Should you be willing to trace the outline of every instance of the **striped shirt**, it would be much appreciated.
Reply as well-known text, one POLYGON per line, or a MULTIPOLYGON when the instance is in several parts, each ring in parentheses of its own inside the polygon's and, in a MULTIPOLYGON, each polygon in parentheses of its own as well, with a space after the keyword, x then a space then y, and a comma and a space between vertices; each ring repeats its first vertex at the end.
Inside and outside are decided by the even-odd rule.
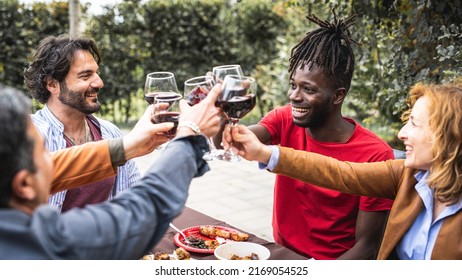
MULTIPOLYGON (((54 151, 66 148, 66 142, 64 138, 64 126, 53 114, 45 104, 44 108, 38 111, 31 116, 36 127, 45 138, 47 147, 50 151, 54 151)), ((132 186, 142 177, 136 163, 132 160, 128 160, 125 165, 118 167, 118 173, 115 184, 109 198, 109 200, 121 193, 132 186)), ((102 139, 108 139, 122 137, 122 131, 113 124, 107 121, 97 118, 98 121, 101 127, 102 139)), ((61 209, 66 195, 66 191, 62 191, 50 196, 48 201, 50 205, 56 206, 59 209, 61 209)))

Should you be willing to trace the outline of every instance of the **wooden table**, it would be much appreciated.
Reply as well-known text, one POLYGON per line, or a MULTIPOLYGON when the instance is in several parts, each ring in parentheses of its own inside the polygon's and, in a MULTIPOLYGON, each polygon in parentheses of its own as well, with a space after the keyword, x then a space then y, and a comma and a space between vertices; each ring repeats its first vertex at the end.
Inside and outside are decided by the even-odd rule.
MULTIPOLYGON (((224 222, 211 217, 187 207, 185 207, 182 213, 171 222, 180 229, 184 229, 189 227, 203 225, 212 225, 228 227, 235 229, 241 232, 246 232, 241 229, 232 226, 224 222)), ((248 241, 261 244, 269 249, 271 253, 270 260, 306 260, 307 258, 296 253, 291 250, 273 242, 268 241, 249 233, 250 237, 248 241)), ((169 228, 160 241, 151 251, 153 253, 161 251, 172 253, 177 247, 173 242, 176 231, 170 228, 169 228)), ((190 252, 192 258, 199 260, 216 260, 214 254, 190 252)))

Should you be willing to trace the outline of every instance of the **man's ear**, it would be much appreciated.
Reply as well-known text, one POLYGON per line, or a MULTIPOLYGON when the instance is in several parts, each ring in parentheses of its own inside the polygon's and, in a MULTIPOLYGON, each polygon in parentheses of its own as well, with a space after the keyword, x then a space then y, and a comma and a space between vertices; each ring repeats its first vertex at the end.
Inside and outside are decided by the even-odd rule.
POLYGON ((34 200, 37 194, 35 189, 32 183, 33 181, 32 177, 32 173, 24 169, 23 169, 18 172, 17 172, 13 178, 12 183, 12 196, 17 198, 18 199, 28 201, 34 200))
POLYGON ((46 77, 46 86, 48 90, 49 90, 51 94, 54 94, 59 93, 60 87, 59 89, 59 84, 56 80, 51 78, 52 77, 48 77, 47 79, 46 77))
POLYGON ((347 91, 344 87, 336 89, 336 91, 335 96, 333 102, 336 106, 337 105, 341 104, 344 100, 346 96, 347 92, 347 91))

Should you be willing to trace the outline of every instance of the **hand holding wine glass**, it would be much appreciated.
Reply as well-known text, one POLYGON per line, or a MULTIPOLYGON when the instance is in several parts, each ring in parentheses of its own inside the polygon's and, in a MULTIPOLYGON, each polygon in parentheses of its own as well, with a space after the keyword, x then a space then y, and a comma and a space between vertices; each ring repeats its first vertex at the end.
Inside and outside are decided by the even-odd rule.
POLYGON ((271 147, 260 142, 256 135, 250 130, 247 126, 238 124, 231 129, 228 124, 223 132, 223 144, 226 149, 232 149, 237 154, 250 161, 256 161, 267 164, 269 161, 272 153, 272 149, 271 147))
MULTIPOLYGON (((189 79, 185 81, 184 86, 184 95, 186 100, 190 106, 194 106, 206 98, 210 90, 211 90, 215 83, 211 76, 200 76, 194 77, 189 79)), ((213 150, 215 149, 210 138, 208 139, 209 147, 211 151, 204 154, 203 158, 206 160, 213 160, 214 158, 213 150)))
POLYGON ((169 130, 163 133, 168 137, 172 138, 175 136, 180 116, 180 110, 179 103, 182 98, 181 94, 169 93, 160 93, 155 96, 155 105, 153 114, 152 118, 152 122, 157 124, 165 122, 173 122, 174 126, 169 130))
POLYGON ((197 133, 196 131, 187 125, 182 126, 183 123, 189 124, 192 123, 196 124, 200 131, 200 133, 207 137, 211 137, 217 134, 220 128, 220 122, 222 114, 222 111, 220 107, 214 106, 221 93, 221 84, 215 84, 206 97, 199 103, 193 106, 188 105, 187 100, 180 100, 180 106, 181 114, 180 123, 177 132, 177 136, 179 136, 193 132, 197 133))
MULTIPOLYGON (((159 94, 179 94, 174 74, 172 72, 159 71, 155 72, 148 73, 146 77, 144 92, 145 99, 149 104, 153 104, 155 101, 155 97, 159 94)), ((164 149, 166 144, 158 146, 157 150, 161 150, 164 149)))
MULTIPOLYGON (((223 81, 222 90, 222 96, 220 100, 221 107, 228 119, 229 125, 231 128, 237 124, 239 120, 249 113, 256 105, 256 82, 252 77, 233 75, 227 75, 223 81)), ((216 158, 226 161, 239 161, 241 158, 233 153, 232 149, 227 149, 229 150, 222 153, 223 154, 216 155, 216 158)))

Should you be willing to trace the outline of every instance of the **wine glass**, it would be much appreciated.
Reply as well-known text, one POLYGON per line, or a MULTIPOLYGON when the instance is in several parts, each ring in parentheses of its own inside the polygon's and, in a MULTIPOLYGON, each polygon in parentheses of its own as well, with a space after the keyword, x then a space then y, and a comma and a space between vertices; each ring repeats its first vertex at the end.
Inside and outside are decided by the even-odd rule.
MULTIPOLYGON (((185 81, 184 86, 184 97, 190 106, 197 104, 207 96, 209 92, 215 84, 213 77, 209 76, 200 76, 194 77, 189 79, 185 81)), ((203 157, 204 160, 213 160, 214 156, 213 151, 215 148, 212 143, 212 141, 209 137, 208 141, 209 141, 210 152, 205 153, 203 157)))
POLYGON ((233 75, 244 76, 241 66, 237 64, 233 64, 229 65, 226 65, 216 66, 212 68, 212 74, 214 78, 216 83, 223 82, 224 78, 228 75, 233 75))
MULTIPOLYGON (((149 104, 153 104, 155 101, 155 97, 159 94, 176 94, 181 96, 178 89, 175 78, 174 74, 172 72, 158 71, 156 72, 152 72, 147 74, 145 84, 144 93, 145 99, 149 104)), ((157 147, 157 150, 163 150, 168 143, 168 142, 157 147)))
POLYGON ((215 83, 211 76, 198 76, 189 79, 185 81, 184 86, 184 96, 189 105, 192 106, 198 103, 205 98, 214 85, 215 83))
POLYGON ((171 92, 179 94, 179 90, 178 90, 174 74, 170 72, 154 72, 147 74, 146 78, 144 91, 145 99, 149 104, 154 104, 154 98, 158 93, 163 92, 171 92))
MULTIPOLYGON (((252 77, 236 75, 227 75, 224 80, 222 86, 222 93, 220 101, 221 108, 226 115, 230 126, 232 127, 236 126, 240 119, 249 113, 256 105, 256 81, 252 77)), ((215 157, 221 160, 232 162, 239 161, 240 157, 234 154, 231 148, 228 150, 216 155, 215 157)))
POLYGON ((174 122, 174 127, 164 133, 164 135, 171 139, 175 136, 178 125, 180 114, 180 110, 179 103, 182 98, 181 94, 175 93, 158 93, 154 98, 154 104, 156 104, 151 121, 156 124, 166 122, 174 122))

